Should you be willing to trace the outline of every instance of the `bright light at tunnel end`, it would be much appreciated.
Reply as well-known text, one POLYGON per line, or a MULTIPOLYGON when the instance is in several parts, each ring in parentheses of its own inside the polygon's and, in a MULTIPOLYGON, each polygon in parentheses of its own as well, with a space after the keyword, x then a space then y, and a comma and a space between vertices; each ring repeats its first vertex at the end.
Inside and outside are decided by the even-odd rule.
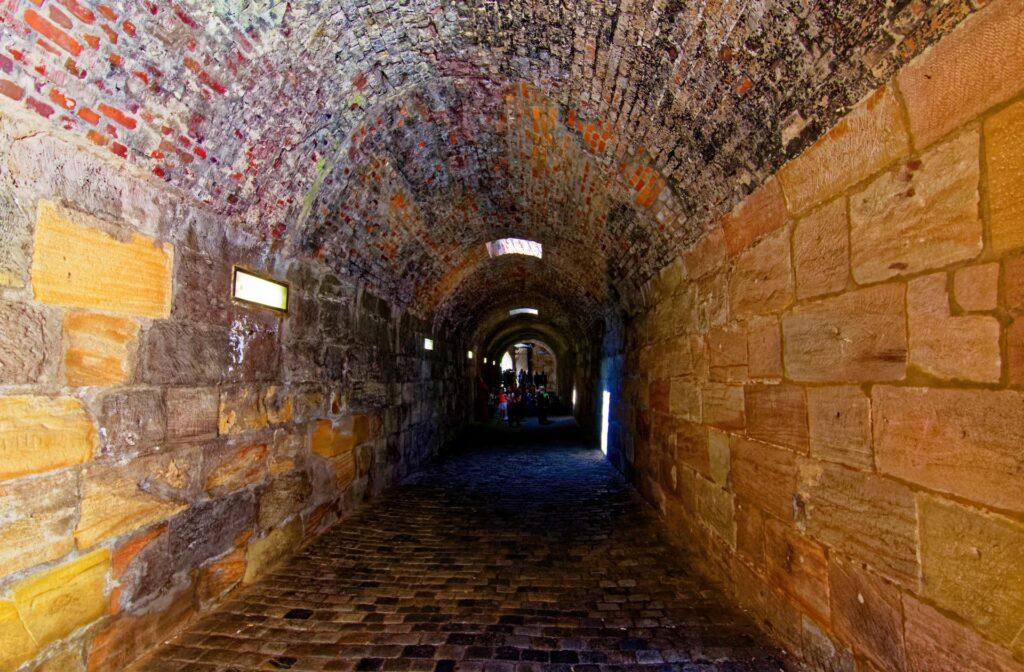
POLYGON ((423 346, 424 350, 428 351, 432 351, 434 348, 434 341, 429 338, 424 338, 423 346))
POLYGON ((532 256, 538 258, 542 258, 543 252, 543 247, 541 243, 525 239, 513 238, 504 238, 486 243, 486 248, 490 257, 495 257, 507 254, 518 254, 532 256))
POLYGON ((539 315, 539 310, 535 308, 517 308, 509 311, 509 316, 524 315, 531 315, 535 316, 539 315))
POLYGON ((610 403, 611 396, 609 391, 605 390, 602 395, 601 430, 600 444, 601 450, 604 455, 608 455, 608 443, 610 403))

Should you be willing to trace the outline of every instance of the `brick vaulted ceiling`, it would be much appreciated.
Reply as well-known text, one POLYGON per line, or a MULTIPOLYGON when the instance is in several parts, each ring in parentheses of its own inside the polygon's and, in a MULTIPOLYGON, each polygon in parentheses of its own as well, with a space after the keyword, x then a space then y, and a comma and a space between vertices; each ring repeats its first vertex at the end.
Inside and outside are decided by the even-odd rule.
POLYGON ((0 0, 0 92, 189 193, 257 235, 320 258, 339 271, 363 278, 380 292, 425 312, 436 309, 464 320, 529 297, 592 316, 608 298, 629 297, 657 270, 688 245, 722 212, 815 138, 858 99, 972 9, 970 0, 467 0, 105 0, 0 0), (503 236, 529 237, 545 244, 545 259, 488 260, 482 243, 503 236))

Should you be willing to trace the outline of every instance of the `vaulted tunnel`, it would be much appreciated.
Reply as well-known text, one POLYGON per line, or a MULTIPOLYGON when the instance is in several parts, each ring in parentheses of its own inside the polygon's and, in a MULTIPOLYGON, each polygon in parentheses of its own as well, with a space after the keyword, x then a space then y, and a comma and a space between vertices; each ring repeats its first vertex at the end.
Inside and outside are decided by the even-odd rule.
POLYGON ((398 0, 10 0, 0 3, 0 672, 285 669, 319 670, 756 669, 923 672, 1024 670, 1024 66, 1024 5, 1018 0, 721 0, 398 0), (519 341, 541 341, 553 351, 560 397, 573 396, 573 417, 519 430, 479 418, 480 402, 505 351, 519 341), (512 238, 540 244, 538 256, 497 253, 491 242, 512 238))

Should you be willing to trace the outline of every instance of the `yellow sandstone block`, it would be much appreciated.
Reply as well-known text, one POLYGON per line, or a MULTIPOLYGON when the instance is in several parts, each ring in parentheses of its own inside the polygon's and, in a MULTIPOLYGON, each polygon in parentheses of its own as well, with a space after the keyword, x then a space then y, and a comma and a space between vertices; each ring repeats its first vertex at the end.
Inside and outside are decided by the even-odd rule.
POLYGON ((166 243, 158 245, 150 238, 134 233, 127 242, 117 240, 95 226, 102 223, 87 215, 66 210, 49 201, 41 201, 38 208, 32 267, 32 281, 35 298, 41 302, 65 306, 96 309, 109 312, 155 318, 169 317, 172 294, 173 247, 166 243))
POLYGON ((302 534, 302 528, 301 521, 297 518, 285 526, 274 530, 264 537, 254 541, 248 546, 246 554, 246 567, 243 581, 246 585, 252 583, 262 576, 275 564, 288 554, 296 552, 301 542, 302 534))
POLYGON ((0 480, 35 473, 40 473, 85 462, 92 458, 97 443, 96 432, 80 401, 69 397, 52 398, 29 396, 0 397, 0 480))
POLYGON ((0 672, 12 672, 23 662, 33 657, 38 648, 36 643, 22 622, 13 602, 0 602, 0 672))
POLYGON ((88 313, 69 313, 65 320, 65 334, 67 343, 65 366, 68 385, 76 386, 97 385, 111 385, 126 382, 129 372, 129 354, 137 337, 139 325, 135 319, 88 313))
POLYGON ((66 564, 26 579, 15 585, 13 595, 17 610, 28 631, 40 646, 62 638, 79 628, 94 621, 106 613, 108 606, 106 595, 106 583, 110 565, 110 553, 108 549, 101 549, 66 564))

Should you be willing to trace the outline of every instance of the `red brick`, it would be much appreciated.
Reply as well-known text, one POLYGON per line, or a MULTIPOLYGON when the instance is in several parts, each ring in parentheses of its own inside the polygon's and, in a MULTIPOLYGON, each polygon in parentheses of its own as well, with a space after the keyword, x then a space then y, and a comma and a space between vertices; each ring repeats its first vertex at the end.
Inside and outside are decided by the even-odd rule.
POLYGON ((34 30, 38 32, 74 56, 79 56, 83 48, 75 39, 30 8, 26 9, 24 15, 26 23, 34 30))

